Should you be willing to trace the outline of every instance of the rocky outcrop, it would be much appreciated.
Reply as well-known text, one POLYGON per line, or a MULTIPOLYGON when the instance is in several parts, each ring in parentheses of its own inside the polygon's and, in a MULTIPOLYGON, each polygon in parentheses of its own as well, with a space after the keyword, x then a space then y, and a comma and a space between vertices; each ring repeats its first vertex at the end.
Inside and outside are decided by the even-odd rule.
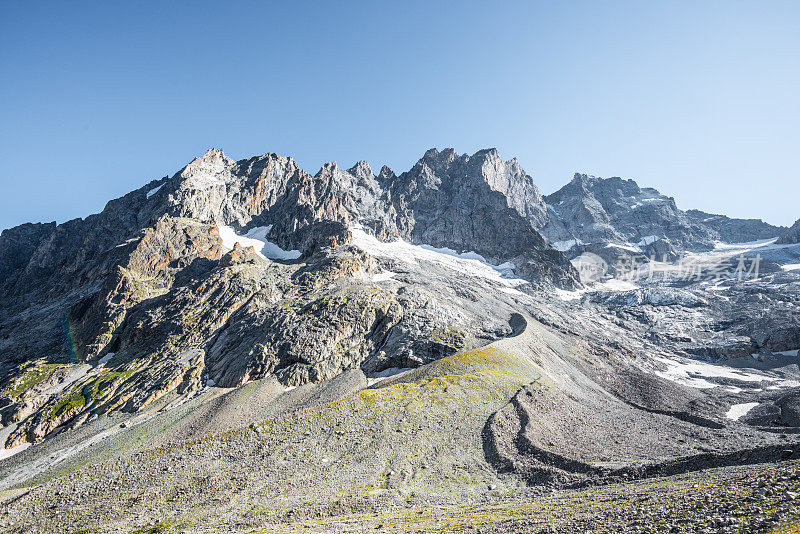
POLYGON ((409 171, 397 177, 387 174, 383 179, 394 216, 385 224, 408 241, 453 249, 459 252, 474 251, 495 264, 509 262, 515 265, 517 273, 533 281, 550 281, 561 287, 574 287, 578 284, 577 275, 572 267, 560 253, 551 249, 532 225, 541 221, 540 198, 536 189, 513 161, 500 165, 496 150, 481 151, 472 156, 458 155, 451 149, 439 152, 433 148, 409 171), (497 189, 515 192, 517 196, 512 200, 497 189), (524 203, 528 207, 521 212, 514 207, 524 203))
POLYGON ((119 265, 107 278, 99 292, 75 304, 70 310, 68 318, 69 331, 76 357, 82 360, 97 358, 113 340, 125 317, 126 310, 145 299, 155 297, 168 291, 176 274, 198 259, 219 260, 221 256, 221 242, 216 226, 199 223, 191 219, 164 218, 159 220, 154 227, 144 231, 138 240, 122 245, 130 250, 127 261, 119 265))
POLYGON ((256 298, 234 316, 210 344, 207 354, 208 377, 218 386, 231 387, 273 374, 286 386, 295 386, 331 378, 349 368, 356 367, 382 346, 390 328, 398 321, 402 314, 401 306, 385 291, 356 287, 349 289, 326 292, 311 299, 287 299, 273 305, 256 298))
POLYGON ((235 162, 216 149, 191 163, 172 179, 179 184, 167 198, 166 212, 174 216, 190 217, 205 222, 231 225, 241 229, 257 226, 270 226, 269 239, 285 249, 296 249, 310 255, 317 247, 345 244, 348 240, 344 227, 361 225, 382 240, 389 241, 401 238, 413 243, 451 248, 459 252, 474 251, 496 264, 512 262, 533 282, 573 287, 578 283, 574 270, 561 255, 551 250, 535 229, 546 221, 546 209, 538 189, 516 160, 503 161, 495 149, 480 151, 471 156, 457 154, 451 149, 441 151, 430 149, 411 170, 398 176, 385 166, 376 177, 367 162, 360 162, 348 170, 340 169, 336 163, 326 163, 314 177, 301 170, 293 160, 272 154, 235 162))
MULTIPOLYGON (((538 228, 555 244, 594 257, 609 270, 627 254, 643 260, 650 254, 670 262, 682 251, 711 246, 724 225, 712 229, 677 209, 673 199, 619 178, 604 180, 580 175, 545 202, 532 180, 514 160, 504 162, 494 148, 469 155, 431 149, 408 171, 398 175, 384 166, 377 175, 363 160, 346 170, 330 162, 312 176, 290 158, 272 154, 236 161, 212 149, 171 177, 164 177, 109 203, 101 213, 62 224, 23 225, 0 234, 0 405, 4 424, 16 425, 5 444, 11 446, 80 425, 99 413, 137 410, 169 399, 193 395, 210 385, 232 387, 271 376, 287 387, 328 379, 350 369, 376 374, 394 368, 417 367, 510 334, 506 318, 515 299, 553 295, 552 288, 578 289, 578 273, 563 253, 547 245, 538 228), (269 255, 276 246, 293 254, 269 255)), ((721 353, 735 337, 737 350, 789 350, 798 342, 795 323, 758 314, 766 298, 751 293, 757 284, 748 284, 732 303, 681 288, 645 289, 582 300, 615 312, 614 324, 642 330, 648 338, 677 349, 721 353), (701 314, 715 321, 744 303, 754 319, 728 322, 703 342, 681 332, 655 331, 652 326, 666 317, 689 325, 701 314)), ((559 306, 536 305, 546 324, 564 324, 559 306)), ((753 223, 739 232, 767 230, 753 223)), ((791 276, 774 265, 773 276, 791 276)), ((587 315, 586 324, 593 324, 599 315, 587 315)), ((790 289, 780 302, 792 303, 790 289)))
POLYGON ((777 242, 779 244, 795 244, 800 243, 800 220, 798 220, 787 230, 781 235, 777 242))

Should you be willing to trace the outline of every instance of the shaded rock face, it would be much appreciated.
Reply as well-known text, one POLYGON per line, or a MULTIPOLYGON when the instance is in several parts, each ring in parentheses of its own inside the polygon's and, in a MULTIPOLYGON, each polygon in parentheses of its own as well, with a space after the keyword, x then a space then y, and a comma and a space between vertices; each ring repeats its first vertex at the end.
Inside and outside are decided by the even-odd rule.
POLYGON ((542 223, 544 210, 539 193, 528 176, 523 173, 516 162, 501 162, 495 150, 481 151, 472 156, 459 156, 450 149, 441 152, 429 150, 411 170, 397 177, 386 172, 382 173, 390 205, 388 212, 395 215, 385 225, 408 241, 455 249, 460 252, 474 251, 496 264, 511 262, 518 268, 515 272, 532 280, 549 280, 561 287, 577 286, 577 274, 561 254, 547 246, 540 234, 533 229, 533 225, 542 223))
POLYGON ((715 235, 708 228, 696 223, 676 207, 674 199, 663 195, 651 188, 640 188, 634 181, 617 178, 603 179, 577 173, 570 183, 545 199, 550 209, 551 219, 541 232, 552 242, 578 239, 585 243, 606 242, 629 243, 646 245, 655 240, 665 238, 675 246, 685 249, 696 248, 711 248, 715 235))
POLYGON ((396 324, 402 315, 402 309, 390 293, 370 288, 353 288, 328 292, 311 299, 288 299, 275 306, 267 306, 254 300, 233 317, 208 347, 207 360, 209 377, 218 385, 226 387, 238 386, 252 379, 273 374, 288 387, 332 378, 346 369, 357 366, 382 346, 390 328, 396 324))
POLYGON ((96 358, 112 340, 124 321, 126 310, 143 300, 163 294, 172 286, 175 275, 198 259, 219 260, 222 254, 220 238, 216 226, 198 223, 191 219, 179 219, 165 218, 159 220, 155 226, 144 231, 140 239, 122 246, 130 250, 127 261, 119 265, 106 279, 100 291, 72 306, 68 315, 69 332, 77 358, 83 360, 96 358))
POLYGON ((584 244, 605 243, 637 245, 643 253, 660 258, 674 259, 678 251, 712 249, 715 241, 734 242, 747 242, 779 236, 784 229, 770 225, 760 220, 734 219, 693 210, 686 212, 678 209, 673 198, 666 196, 651 188, 640 188, 636 182, 615 177, 605 179, 577 173, 572 181, 557 192, 545 197, 550 217, 540 232, 561 251, 584 244))
POLYGON ((781 235, 777 242, 779 244, 795 244, 800 243, 800 220, 798 220, 787 230, 781 235))

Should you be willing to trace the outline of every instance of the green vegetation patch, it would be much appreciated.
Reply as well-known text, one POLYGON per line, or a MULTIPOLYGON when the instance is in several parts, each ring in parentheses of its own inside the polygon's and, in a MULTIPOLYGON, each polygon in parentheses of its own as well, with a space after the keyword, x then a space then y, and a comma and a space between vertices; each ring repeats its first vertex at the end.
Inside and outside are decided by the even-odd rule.
POLYGON ((91 397, 94 399, 107 390, 111 386, 118 382, 121 382, 131 377, 135 371, 131 370, 119 372, 117 371, 108 371, 97 376, 93 381, 89 389, 91 392, 91 397))
POLYGON ((83 408, 87 403, 82 386, 74 389, 69 396, 60 400, 50 411, 50 417, 54 417, 60 414, 64 409, 73 408, 83 408))
POLYGON ((10 397, 18 397, 37 385, 49 379, 58 371, 66 367, 64 364, 39 364, 25 370, 25 371, 6 392, 10 397))

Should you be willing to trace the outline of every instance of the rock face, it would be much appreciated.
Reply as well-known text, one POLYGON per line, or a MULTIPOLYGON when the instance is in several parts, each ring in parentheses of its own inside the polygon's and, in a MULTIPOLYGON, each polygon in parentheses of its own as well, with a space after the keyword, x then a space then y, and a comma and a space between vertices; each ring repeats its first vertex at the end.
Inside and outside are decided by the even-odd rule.
POLYGON ((795 244, 800 243, 800 220, 798 220, 784 233, 781 236, 777 242, 779 244, 795 244))
POLYGON ((534 227, 542 225, 547 213, 539 190, 515 160, 503 161, 495 150, 484 150, 470 156, 432 149, 410 170, 398 176, 385 166, 377 177, 363 160, 346 171, 329 162, 313 177, 290 158, 272 154, 236 161, 214 148, 176 173, 112 201, 98 214, 60 224, 25 224, 0 234, 0 369, 7 394, 2 424, 17 424, 6 445, 36 441, 59 428, 79 425, 94 413, 137 410, 166 396, 191 394, 207 383, 233 387, 271 374, 288 387, 317 382, 359 366, 374 372, 393 366, 416 366, 457 351, 477 335, 492 338, 493 332, 424 291, 396 295, 377 288, 369 280, 378 267, 371 256, 351 246, 351 228, 362 228, 384 243, 402 239, 410 243, 475 253, 537 286, 577 287, 578 275, 564 255, 548 246, 534 227), (246 246, 253 243, 298 253, 281 255, 293 261, 273 261, 261 250, 246 246), (260 242, 244 234, 264 237, 260 242))
POLYGON ((552 280, 562 287, 572 287, 574 274, 559 253, 547 246, 539 233, 532 228, 543 221, 545 211, 541 197, 529 176, 525 175, 515 161, 502 162, 494 149, 481 151, 472 156, 459 156, 451 149, 440 152, 429 150, 411 170, 397 177, 387 170, 382 171, 382 180, 386 187, 389 207, 386 211, 395 215, 385 223, 389 230, 412 242, 454 249, 459 252, 474 251, 496 264, 512 262, 526 278, 552 280))
MULTIPOLYGON (((312 176, 287 157, 272 154, 236 161, 215 148, 169 177, 164 177, 107 204, 102 213, 60 224, 26 224, 0 233, 0 413, 8 447, 37 440, 109 412, 130 412, 200 393, 210 385, 234 387, 266 377, 287 388, 322 381, 350 370, 373 374, 399 368, 418 367, 511 334, 507 318, 521 298, 545 297, 580 288, 578 272, 563 253, 549 246, 537 229, 572 256, 586 252, 609 264, 627 255, 673 260, 681 253, 710 247, 723 235, 733 238, 760 236, 773 232, 765 223, 720 219, 711 227, 699 212, 683 213, 670 198, 617 177, 606 180, 581 175, 545 200, 516 160, 503 161, 494 148, 463 156, 450 149, 429 151, 409 170, 398 175, 385 166, 377 174, 363 161, 346 170, 330 162, 312 176)), ((733 301, 717 298, 712 290, 645 288, 583 301, 614 312, 618 322, 669 347, 721 357, 761 350, 794 350, 797 323, 755 312, 793 302, 795 286, 790 278, 780 299, 752 294, 760 285, 743 282, 733 301), (704 345, 682 334, 653 330, 655 323, 693 323, 699 313, 720 324, 704 345), (724 320, 742 305, 757 319, 724 320)), ((549 301, 526 310, 569 332, 596 323, 603 335, 607 326, 595 311, 567 325, 562 307, 549 301)), ((792 277, 773 264, 773 278, 792 277)))
POLYGON ((685 213, 697 222, 717 232, 721 241, 729 243, 743 243, 769 239, 776 237, 785 232, 786 228, 773 226, 759 219, 742 219, 730 218, 724 215, 711 214, 697 210, 689 210, 685 213))
POLYGON ((550 217, 541 232, 555 248, 566 251, 574 248, 578 254, 585 250, 581 246, 602 243, 637 247, 644 255, 673 259, 678 251, 713 249, 715 241, 734 242, 746 242, 778 236, 784 229, 770 225, 759 220, 732 219, 725 216, 709 214, 695 210, 687 212, 678 209, 673 198, 666 196, 651 188, 640 188, 636 182, 615 177, 604 179, 577 173, 572 181, 557 192, 545 197, 550 217))

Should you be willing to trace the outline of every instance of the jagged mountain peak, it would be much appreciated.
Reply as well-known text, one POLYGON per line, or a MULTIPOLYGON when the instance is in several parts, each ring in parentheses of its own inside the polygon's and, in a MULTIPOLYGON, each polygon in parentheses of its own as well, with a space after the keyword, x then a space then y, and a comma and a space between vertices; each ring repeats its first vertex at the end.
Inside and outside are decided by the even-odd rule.
POLYGON ((657 198, 665 200, 672 200, 671 198, 661 194, 658 190, 650 187, 641 187, 634 179, 626 179, 616 176, 605 178, 583 173, 576 172, 570 182, 547 198, 553 200, 560 200, 567 196, 573 196, 578 193, 583 196, 590 195, 605 198, 642 196, 646 198, 657 198))
POLYGON ((186 167, 191 170, 202 168, 202 169, 217 170, 226 166, 234 165, 237 162, 224 153, 223 149, 217 148, 209 148, 202 156, 194 158, 186 167))
POLYGON ((370 176, 375 176, 370 165, 366 160, 360 160, 348 170, 349 173, 359 178, 364 178, 370 176))

